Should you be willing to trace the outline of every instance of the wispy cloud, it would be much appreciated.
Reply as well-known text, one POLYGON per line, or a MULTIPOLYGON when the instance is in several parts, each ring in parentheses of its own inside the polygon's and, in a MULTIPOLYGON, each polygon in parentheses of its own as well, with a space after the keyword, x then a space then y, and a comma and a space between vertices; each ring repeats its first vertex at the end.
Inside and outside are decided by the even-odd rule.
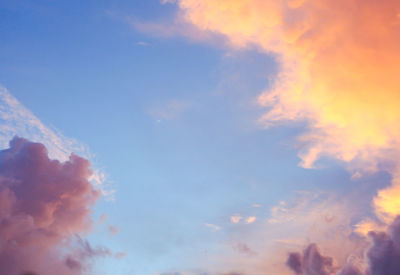
POLYGON ((211 229, 213 230, 211 231, 218 231, 222 228, 219 226, 214 224, 206 223, 205 226, 211 229))
MULTIPOLYGON (((45 145, 51 158, 63 161, 68 160, 71 153, 93 160, 94 156, 86 145, 75 139, 64 136, 58 129, 47 126, 37 117, 14 97, 6 88, 0 86, 0 148, 7 148, 10 140, 15 136, 23 137, 35 142, 39 142, 45 145)), ((93 173, 90 177, 90 181, 98 186, 104 195, 109 199, 113 198, 114 191, 110 186, 106 186, 106 177, 105 172, 95 167, 93 173)))
POLYGON ((50 157, 63 161, 67 160, 72 152, 88 158, 90 157, 90 153, 87 147, 82 143, 74 139, 65 137, 57 129, 46 126, 28 109, 22 104, 6 89, 0 86, 0 147, 4 148, 8 147, 8 143, 15 135, 27 138, 33 141, 43 143, 48 149, 50 157))
POLYGON ((149 107, 147 111, 147 113, 157 121, 160 122, 164 120, 171 120, 176 119, 183 115, 189 108, 191 105, 191 103, 187 101, 181 100, 173 99, 163 103, 153 104, 153 106, 149 107))
POLYGON ((147 42, 141 41, 136 42, 137 45, 145 47, 149 46, 151 45, 147 42))
POLYGON ((107 228, 109 232, 109 234, 113 237, 117 235, 120 231, 120 227, 111 225, 108 225, 107 228))

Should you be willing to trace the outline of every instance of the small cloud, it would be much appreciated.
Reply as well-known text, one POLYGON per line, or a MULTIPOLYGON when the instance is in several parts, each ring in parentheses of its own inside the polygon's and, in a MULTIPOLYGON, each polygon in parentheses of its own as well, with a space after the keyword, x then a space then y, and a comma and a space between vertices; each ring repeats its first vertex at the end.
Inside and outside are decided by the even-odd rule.
POLYGON ((263 206, 260 204, 255 203, 255 204, 250 205, 255 208, 259 208, 263 206))
POLYGON ((120 259, 124 258, 125 256, 126 258, 127 253, 125 252, 118 252, 116 253, 115 254, 115 258, 120 259))
POLYGON ((142 46, 145 47, 150 46, 150 44, 146 42, 142 41, 138 41, 137 43, 136 41, 136 45, 142 46))
POLYGON ((176 3, 176 0, 161 0, 160 2, 163 4, 169 4, 167 3, 171 4, 176 3))
POLYGON ((106 222, 108 218, 108 215, 105 213, 104 213, 99 217, 98 224, 100 225, 106 222))
POLYGON ((234 246, 234 249, 243 254, 246 254, 250 256, 258 254, 252 250, 246 243, 238 243, 238 244, 234 246))
POLYGON ((108 228, 108 230, 111 236, 116 236, 120 231, 120 227, 109 225, 108 228))
POLYGON ((205 226, 212 229, 214 231, 218 231, 222 228, 220 226, 208 223, 206 223, 205 226))
POLYGON ((163 104, 160 104, 153 106, 147 111, 149 115, 156 119, 157 123, 159 123, 163 120, 171 120, 175 119, 179 117, 189 108, 190 104, 191 103, 181 100, 171 100, 163 104))
POLYGON ((232 223, 236 224, 240 222, 243 217, 241 215, 237 214, 232 216, 231 215, 230 219, 232 223))
POLYGON ((246 224, 250 224, 255 222, 257 218, 255 216, 251 216, 249 217, 245 220, 246 224))

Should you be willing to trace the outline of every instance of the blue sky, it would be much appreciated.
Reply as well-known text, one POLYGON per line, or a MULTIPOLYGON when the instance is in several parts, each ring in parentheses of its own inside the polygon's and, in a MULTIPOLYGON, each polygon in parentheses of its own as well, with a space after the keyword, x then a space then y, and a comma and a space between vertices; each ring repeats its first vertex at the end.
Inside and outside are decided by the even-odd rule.
MULTIPOLYGON (((228 243, 249 242, 249 236, 264 230, 273 207, 298 195, 297 191, 311 192, 330 192, 338 194, 355 192, 354 182, 341 163, 326 160, 322 169, 305 169, 298 166, 299 161, 296 138, 305 126, 303 122, 266 129, 257 121, 266 109, 256 103, 257 96, 268 88, 280 69, 273 56, 258 49, 231 50, 209 43, 201 43, 179 35, 166 36, 139 31, 130 22, 168 22, 174 19, 177 7, 173 5, 161 5, 158 0, 79 1, 23 0, 19 1, 3 0, 0 4, 0 84, 41 120, 44 124, 57 129, 64 135, 78 140, 90 149, 92 165, 106 174, 107 188, 115 190, 114 198, 105 197, 96 204, 93 215, 95 222, 105 212, 108 218, 104 224, 97 225, 88 237, 94 244, 104 245, 115 251, 126 252, 125 258, 97 260, 94 274, 161 274, 165 272, 207 272, 211 256, 236 253, 228 243), (107 231, 107 225, 120 227, 120 232, 112 237, 107 231), (237 225, 230 220, 233 215, 240 215, 242 219, 237 225), (247 217, 257 217, 254 223, 245 224, 247 217)), ((373 179, 357 179, 356 184, 365 183, 365 192, 371 197, 375 193, 373 179)), ((389 182, 388 176, 383 173, 375 176, 389 182)))

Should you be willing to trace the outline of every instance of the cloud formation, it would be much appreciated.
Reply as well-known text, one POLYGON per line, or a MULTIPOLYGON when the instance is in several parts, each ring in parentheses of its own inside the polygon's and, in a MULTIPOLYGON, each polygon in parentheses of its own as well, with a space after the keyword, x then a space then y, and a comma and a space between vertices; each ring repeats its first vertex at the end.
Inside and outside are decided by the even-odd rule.
POLYGON ((369 232, 369 236, 372 242, 372 244, 366 253, 364 259, 359 259, 360 265, 355 261, 347 263, 344 267, 340 267, 334 266, 334 262, 333 258, 324 256, 320 253, 316 244, 311 244, 301 253, 290 253, 287 260, 287 265, 295 274, 314 275, 327 275, 331 274, 348 275, 393 275, 400 274, 400 263, 398 260, 400 257, 400 217, 397 217, 386 232, 377 232, 373 231, 369 232))
POLYGON ((81 274, 86 270, 89 259, 96 255, 105 255, 109 253, 105 249, 95 250, 89 244, 79 238, 78 234, 87 233, 91 227, 92 222, 89 216, 91 208, 100 195, 100 191, 94 189, 89 180, 92 173, 89 161, 73 154, 64 162, 49 159, 47 149, 43 144, 35 143, 16 137, 10 143, 10 148, 0 151, 0 265, 3 274, 21 274, 29 271, 40 275, 65 274, 81 274))
POLYGON ((290 253, 287 261, 287 265, 297 274, 303 274, 328 275, 333 273, 333 262, 332 258, 322 256, 317 248, 316 244, 310 244, 303 252, 303 254, 297 253, 290 253))
MULTIPOLYGON (((398 156, 400 152, 400 110, 399 105, 400 91, 398 64, 400 60, 400 15, 400 2, 395 0, 376 1, 370 0, 287 0, 265 1, 230 0, 212 1, 181 0, 176 2, 180 10, 179 18, 205 32, 221 34, 228 38, 233 48, 256 47, 274 56, 280 66, 280 72, 272 88, 259 96, 259 103, 270 108, 261 120, 267 127, 285 121, 307 121, 307 132, 299 138, 304 147, 300 154, 302 166, 307 168, 314 167, 316 161, 324 156, 330 156, 349 163, 349 168, 357 175, 382 169, 390 172, 396 179, 399 171, 398 156)), ((380 192, 374 202, 377 214, 389 224, 400 211, 400 205, 396 202, 400 191, 400 183, 394 179, 392 188, 380 192)))
POLYGON ((55 129, 51 129, 44 124, 28 109, 22 104, 6 89, 0 86, 0 148, 5 148, 8 146, 8 142, 16 135, 25 137, 32 141, 43 143, 47 148, 50 157, 62 161, 67 161, 71 152, 88 157, 90 156, 88 148, 83 144, 74 139, 68 138, 64 136, 55 129))
MULTIPOLYGON (((230 41, 230 46, 235 49, 256 48, 274 57, 279 65, 280 71, 272 86, 258 97, 258 103, 268 110, 259 121, 267 127, 289 122, 305 122, 305 132, 299 137, 301 166, 307 168, 315 167, 317 161, 326 156, 345 162, 355 178, 378 171, 386 171, 392 175, 392 186, 377 192, 373 205, 378 221, 366 219, 356 227, 357 232, 365 233, 371 230, 370 237, 373 243, 367 255, 368 270, 352 263, 336 267, 333 258, 323 256, 315 245, 311 245, 301 254, 293 254, 290 262, 297 274, 333 274, 337 272, 342 275, 357 274, 396 274, 400 272, 392 261, 397 255, 396 217, 400 212, 400 92, 399 72, 398 67, 400 59, 400 2, 396 0, 377 1, 373 0, 278 0, 271 1, 259 0, 176 0, 179 11, 177 18, 205 33, 221 35, 230 41), (392 224, 387 233, 378 233, 377 228, 385 229, 392 224)), ((290 222, 296 217, 286 214, 284 205, 274 209, 276 217, 270 219, 270 224, 277 224, 283 218, 290 222)), ((330 224, 337 222, 327 215, 326 222, 330 224)), ((351 237, 351 231, 346 236, 351 237)))

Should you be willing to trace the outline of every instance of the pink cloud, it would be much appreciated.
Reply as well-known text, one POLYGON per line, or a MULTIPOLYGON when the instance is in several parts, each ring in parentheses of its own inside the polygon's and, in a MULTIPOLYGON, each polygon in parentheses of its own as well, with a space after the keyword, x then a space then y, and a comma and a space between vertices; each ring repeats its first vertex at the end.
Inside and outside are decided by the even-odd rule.
POLYGON ((335 260, 331 257, 323 256, 320 252, 316 244, 311 244, 304 249, 303 253, 290 253, 287 261, 287 265, 295 274, 316 275, 328 275, 338 271, 334 274, 345 275, 379 275, 383 274, 387 275, 400 273, 400 264, 398 260, 400 256, 400 217, 397 217, 386 232, 382 232, 372 231, 368 233, 372 244, 363 255, 358 257, 354 256, 343 267, 339 266, 335 266, 335 260))
POLYGON ((113 236, 117 235, 120 231, 120 227, 115 226, 111 225, 109 225, 108 228, 108 230, 111 236, 113 236))
POLYGON ((73 154, 64 162, 49 159, 46 147, 39 143, 35 143, 16 137, 10 143, 10 148, 0 151, 0 263, 2 274, 22 274, 27 271, 43 275, 50 275, 79 274, 88 267, 87 260, 97 255, 106 255, 110 252, 105 249, 95 250, 86 242, 78 238, 78 234, 86 233, 90 230, 92 222, 89 216, 92 207, 100 195, 100 191, 94 189, 88 179, 92 174, 89 161, 73 154))

